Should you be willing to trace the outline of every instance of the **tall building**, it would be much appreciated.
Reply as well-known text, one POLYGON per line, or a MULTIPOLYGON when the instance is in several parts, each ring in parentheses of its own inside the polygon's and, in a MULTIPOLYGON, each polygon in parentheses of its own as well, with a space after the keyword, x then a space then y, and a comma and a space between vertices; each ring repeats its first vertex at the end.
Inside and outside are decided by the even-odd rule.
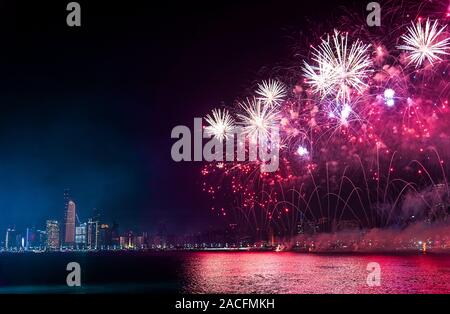
POLYGON ((38 248, 39 246, 39 235, 35 228, 34 227, 32 228, 26 228, 25 245, 25 250, 29 250, 31 249, 38 248))
POLYGON ((69 202, 71 199, 70 193, 70 189, 65 189, 64 192, 64 205, 65 207, 64 206, 65 213, 67 211, 69 202))
POLYGON ((37 230, 37 248, 42 249, 46 247, 47 241, 47 232, 44 230, 37 230))
POLYGON ((75 241, 78 248, 85 248, 87 243, 87 224, 85 223, 83 223, 76 227, 75 237, 75 241))
POLYGON ((71 200, 70 200, 67 205, 67 209, 65 215, 65 239, 64 243, 70 246, 75 244, 75 235, 76 211, 76 207, 75 203, 71 200))
POLYGON ((135 249, 144 249, 146 246, 145 242, 145 238, 143 234, 142 236, 135 236, 133 240, 133 244, 135 249))
POLYGON ((113 224, 111 228, 111 244, 116 247, 118 247, 120 244, 120 236, 119 225, 115 222, 113 222, 113 224))
POLYGON ((8 228, 6 233, 5 246, 5 247, 7 250, 18 249, 21 247, 21 235, 14 229, 16 228, 8 228))
POLYGON ((48 220, 46 224, 47 242, 47 248, 51 250, 55 250, 59 249, 60 243, 60 230, 58 221, 52 220, 48 220))
POLYGON ((99 230, 99 237, 98 248, 101 249, 106 249, 110 246, 112 245, 112 234, 109 225, 105 224, 101 224, 98 226, 99 230))
POLYGON ((91 250, 97 250, 99 246, 99 225, 98 221, 94 221, 93 219, 89 219, 87 225, 87 248, 91 250))
POLYGON ((123 249, 133 249, 135 245, 135 237, 133 233, 134 232, 129 231, 128 233, 123 236, 120 237, 120 247, 123 249))

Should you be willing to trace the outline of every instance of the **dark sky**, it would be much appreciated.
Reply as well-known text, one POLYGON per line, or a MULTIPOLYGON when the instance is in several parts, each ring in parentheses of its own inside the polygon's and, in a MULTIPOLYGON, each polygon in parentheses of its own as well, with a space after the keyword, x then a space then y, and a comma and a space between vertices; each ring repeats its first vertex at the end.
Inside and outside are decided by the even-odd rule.
POLYGON ((295 1, 163 1, 164 5, 148 1, 79 1, 82 9, 82 28, 71 28, 66 25, 66 1, 36 1, 30 2, 0 0, 0 149, 0 231, 13 224, 20 228, 31 225, 42 227, 48 218, 61 219, 63 214, 63 189, 70 188, 76 201, 80 220, 86 220, 94 207, 101 209, 107 221, 117 220, 123 229, 153 230, 164 220, 172 230, 192 230, 216 223, 208 210, 200 185, 199 164, 189 163, 177 164, 170 159, 170 148, 174 141, 170 137, 171 128, 181 124, 192 126, 194 117, 201 117, 222 102, 230 104, 234 98, 243 94, 247 86, 260 77, 260 69, 274 67, 281 61, 293 58, 292 37, 309 27, 307 17, 317 21, 333 17, 340 4, 320 0, 308 5, 299 0, 295 1))

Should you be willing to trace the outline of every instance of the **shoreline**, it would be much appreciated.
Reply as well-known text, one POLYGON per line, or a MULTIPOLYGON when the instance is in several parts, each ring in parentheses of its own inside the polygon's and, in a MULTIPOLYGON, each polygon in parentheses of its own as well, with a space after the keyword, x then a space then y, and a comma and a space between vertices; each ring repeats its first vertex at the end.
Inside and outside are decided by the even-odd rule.
POLYGON ((362 256, 367 255, 405 256, 450 256, 450 250, 427 251, 425 252, 417 250, 388 250, 358 251, 310 251, 293 249, 280 251, 265 249, 260 250, 256 249, 200 249, 178 250, 174 249, 172 250, 128 250, 106 251, 51 251, 35 252, 31 251, 15 252, 0 252, 0 257, 5 256, 32 255, 36 256, 43 255, 47 256, 52 255, 57 255, 61 256, 68 255, 121 255, 144 255, 150 253, 150 254, 193 253, 228 253, 233 254, 242 253, 246 253, 250 254, 255 253, 275 253, 279 254, 286 253, 293 253, 301 255, 326 255, 330 256, 349 255, 358 255, 362 256))

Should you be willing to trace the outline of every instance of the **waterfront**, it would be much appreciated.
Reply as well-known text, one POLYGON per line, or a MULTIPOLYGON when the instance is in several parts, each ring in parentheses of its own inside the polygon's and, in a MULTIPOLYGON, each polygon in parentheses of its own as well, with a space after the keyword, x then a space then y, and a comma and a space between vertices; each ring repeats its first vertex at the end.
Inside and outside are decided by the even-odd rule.
POLYGON ((302 294, 317 293, 450 293, 450 259, 448 255, 376 255, 364 254, 320 255, 289 252, 120 252, 112 253, 5 254, 0 256, 0 293, 186 293, 298 293, 302 294), (67 262, 78 261, 82 270, 82 287, 72 288, 65 286, 67 262), (378 262, 381 267, 381 287, 367 287, 366 279, 368 274, 366 267, 369 262, 378 262))

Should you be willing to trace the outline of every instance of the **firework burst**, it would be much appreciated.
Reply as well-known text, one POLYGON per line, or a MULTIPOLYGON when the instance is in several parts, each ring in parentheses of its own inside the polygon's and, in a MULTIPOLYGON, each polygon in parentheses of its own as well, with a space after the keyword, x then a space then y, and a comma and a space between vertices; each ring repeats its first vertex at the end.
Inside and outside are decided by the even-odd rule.
POLYGON ((244 102, 239 103, 240 108, 243 110, 243 114, 237 114, 238 118, 241 120, 241 124, 244 128, 245 135, 246 133, 251 140, 263 139, 268 139, 271 132, 277 128, 280 117, 279 112, 275 107, 271 107, 264 104, 256 98, 251 98, 253 99, 248 99, 244 102))
POLYGON ((306 82, 312 86, 314 92, 319 93, 322 97, 333 96, 337 99, 346 101, 350 98, 351 90, 353 89, 360 93, 367 87, 366 81, 369 73, 373 70, 370 69, 372 62, 368 50, 370 46, 363 43, 358 39, 349 46, 347 33, 343 34, 336 30, 332 36, 328 35, 317 48, 313 47, 313 56, 312 60, 318 64, 312 66, 305 62, 303 70, 305 76, 306 82))
POLYGON ((421 20, 416 23, 412 22, 412 26, 408 27, 406 34, 400 37, 405 43, 396 48, 407 51, 408 55, 409 64, 414 63, 416 68, 422 65, 426 59, 431 65, 436 62, 442 60, 441 55, 449 55, 450 43, 449 45, 450 37, 442 38, 442 32, 446 29, 446 25, 439 28, 437 19, 431 24, 430 19, 427 19, 423 28, 421 20))
POLYGON ((212 109, 212 115, 208 114, 205 119, 209 125, 205 129, 205 133, 209 136, 214 136, 217 140, 222 141, 227 139, 231 136, 234 129, 234 120, 226 109, 222 110, 218 109, 212 109))
POLYGON ((258 84, 258 88, 255 93, 258 95, 257 100, 261 101, 264 105, 272 107, 273 106, 277 106, 281 104, 287 95, 286 90, 284 86, 281 82, 273 80, 266 81, 262 81, 262 83, 258 84))

